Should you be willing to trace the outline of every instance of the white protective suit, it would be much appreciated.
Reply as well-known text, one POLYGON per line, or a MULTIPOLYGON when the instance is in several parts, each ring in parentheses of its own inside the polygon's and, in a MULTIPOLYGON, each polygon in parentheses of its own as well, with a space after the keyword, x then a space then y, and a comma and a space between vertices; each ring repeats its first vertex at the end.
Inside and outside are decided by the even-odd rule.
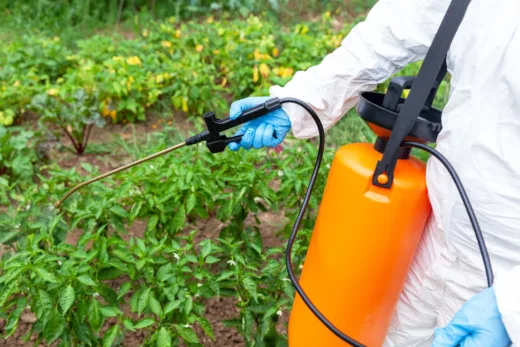
MULTIPOLYGON (((443 131, 439 134, 436 148, 453 164, 465 187, 477 215, 487 244, 495 275, 495 288, 499 310, 513 345, 520 345, 520 19, 520 0, 472 0, 448 54, 448 70, 452 77, 449 101, 443 112, 443 131)), ((327 130, 355 105, 360 92, 371 90, 409 63, 423 59, 449 5, 450 0, 379 0, 364 21, 355 26, 339 47, 316 66, 297 73, 285 87, 274 86, 269 90, 272 97, 296 97, 308 103, 317 112, 327 130)), ((463 303, 486 287, 485 273, 474 233, 456 187, 440 162, 432 158, 427 165, 427 184, 433 211, 398 304, 384 346, 430 346, 433 340, 434 328, 447 325, 463 303)), ((317 129, 311 117, 297 105, 282 106, 291 119, 293 135, 298 138, 317 137, 317 129)))

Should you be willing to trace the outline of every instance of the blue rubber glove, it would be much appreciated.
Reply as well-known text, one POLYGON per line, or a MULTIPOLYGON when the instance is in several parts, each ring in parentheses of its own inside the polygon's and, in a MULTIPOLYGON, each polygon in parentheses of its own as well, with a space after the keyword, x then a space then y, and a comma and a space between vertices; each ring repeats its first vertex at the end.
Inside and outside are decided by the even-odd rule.
MULTIPOLYGON (((235 135, 244 135, 240 143, 235 142, 227 145, 232 151, 236 151, 241 147, 247 150, 254 148, 259 149, 263 147, 275 147, 281 143, 291 128, 291 123, 287 114, 280 108, 264 116, 244 124, 235 135)), ((264 102, 271 97, 249 97, 232 103, 230 110, 230 118, 235 119, 239 117, 243 111, 264 102)))
POLYGON ((495 294, 492 288, 487 288, 466 302, 447 326, 443 328, 437 328, 435 331, 435 338, 431 347, 455 347, 459 346, 466 347, 503 347, 510 346, 511 342, 501 318, 497 305, 495 294))

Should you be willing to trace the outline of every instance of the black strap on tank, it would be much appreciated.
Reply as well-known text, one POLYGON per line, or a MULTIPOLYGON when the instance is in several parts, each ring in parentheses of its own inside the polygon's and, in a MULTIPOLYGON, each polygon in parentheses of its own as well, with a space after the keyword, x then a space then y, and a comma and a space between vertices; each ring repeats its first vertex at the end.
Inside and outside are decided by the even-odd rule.
POLYGON ((390 188, 393 182, 394 172, 395 166, 397 162, 399 150, 404 139, 409 133, 416 121, 429 97, 432 98, 436 95, 431 95, 431 90, 434 83, 440 84, 447 72, 446 57, 454 37, 464 17, 467 8, 471 0, 452 0, 428 51, 415 81, 412 86, 408 97, 405 101, 394 126, 382 158, 377 164, 372 181, 373 184, 381 187, 390 188), (382 174, 386 174, 389 177, 387 183, 379 183, 377 177, 382 174))

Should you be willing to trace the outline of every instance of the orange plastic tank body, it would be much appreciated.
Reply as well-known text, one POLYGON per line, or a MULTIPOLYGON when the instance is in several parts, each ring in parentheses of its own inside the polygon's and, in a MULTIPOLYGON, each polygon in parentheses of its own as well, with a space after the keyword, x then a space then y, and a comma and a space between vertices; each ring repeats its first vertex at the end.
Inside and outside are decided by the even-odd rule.
MULTIPOLYGON (((356 143, 341 147, 336 153, 332 164, 300 279, 301 286, 318 309, 341 331, 367 346, 381 346, 387 333, 393 312, 401 292, 431 209, 428 198, 425 178, 426 164, 411 155, 409 159, 399 159, 394 172, 394 180, 391 189, 382 188, 372 185, 372 176, 377 163, 383 156, 367 143, 356 143)), ((297 293, 289 320, 289 347, 328 346, 347 346, 316 318, 297 293)))

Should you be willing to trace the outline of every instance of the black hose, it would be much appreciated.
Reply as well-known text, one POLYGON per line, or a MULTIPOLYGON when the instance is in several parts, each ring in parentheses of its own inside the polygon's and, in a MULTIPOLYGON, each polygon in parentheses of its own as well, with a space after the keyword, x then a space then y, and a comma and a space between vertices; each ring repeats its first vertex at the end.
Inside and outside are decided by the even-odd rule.
POLYGON ((424 144, 416 142, 405 142, 402 146, 417 148, 426 151, 440 161, 449 173, 458 190, 465 207, 474 231, 483 261, 486 274, 488 288, 493 285, 494 277, 491 263, 485 241, 476 216, 463 185, 454 168, 448 160, 438 151, 424 144))
POLYGON ((324 152, 325 136, 324 130, 321 122, 315 111, 302 101, 292 98, 284 98, 279 100, 281 104, 288 103, 292 103, 297 104, 304 108, 311 116, 314 120, 318 128, 319 136, 319 148, 314 169, 306 191, 304 199, 296 220, 291 232, 288 242, 285 256, 287 269, 290 280, 303 301, 312 312, 325 326, 339 338, 344 341, 355 347, 366 347, 364 345, 343 333, 330 322, 314 305, 308 297, 300 285, 292 269, 291 256, 292 249, 297 233, 310 199, 320 167, 324 152))
MULTIPOLYGON (((306 305, 317 318, 333 333, 339 338, 344 341, 355 347, 366 347, 364 345, 340 331, 320 312, 308 297, 299 283, 292 269, 291 255, 292 249, 297 233, 310 199, 320 167, 324 152, 325 134, 321 121, 313 109, 305 103, 295 98, 282 98, 279 103, 292 103, 297 104, 304 108, 311 116, 315 122, 319 133, 319 148, 314 169, 307 188, 304 199, 289 238, 285 255, 287 269, 290 280, 298 293, 306 305)), ((487 279, 488 286, 491 287, 493 282, 493 273, 490 260, 482 233, 475 214, 464 188, 454 168, 444 156, 434 149, 426 145, 415 142, 405 142, 403 146, 421 149, 429 153, 439 160, 448 171, 459 191, 474 230, 483 260, 487 279)))

